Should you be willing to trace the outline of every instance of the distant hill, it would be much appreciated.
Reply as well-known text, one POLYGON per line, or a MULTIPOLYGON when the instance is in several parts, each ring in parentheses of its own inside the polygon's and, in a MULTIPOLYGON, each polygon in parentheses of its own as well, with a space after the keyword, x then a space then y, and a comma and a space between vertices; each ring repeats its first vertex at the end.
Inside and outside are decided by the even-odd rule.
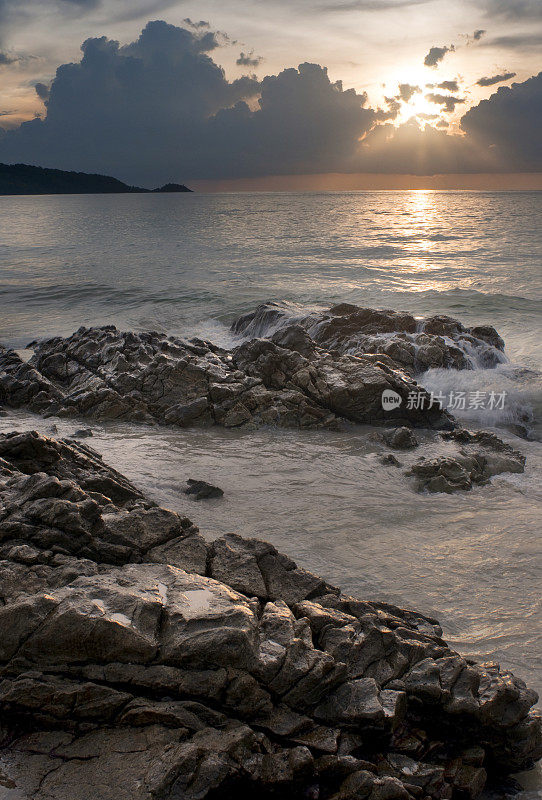
POLYGON ((128 185, 119 180, 109 176, 87 173, 44 168, 21 164, 8 165, 0 163, 0 195, 68 194, 123 193, 189 192, 193 191, 183 185, 170 183, 152 190, 128 185))

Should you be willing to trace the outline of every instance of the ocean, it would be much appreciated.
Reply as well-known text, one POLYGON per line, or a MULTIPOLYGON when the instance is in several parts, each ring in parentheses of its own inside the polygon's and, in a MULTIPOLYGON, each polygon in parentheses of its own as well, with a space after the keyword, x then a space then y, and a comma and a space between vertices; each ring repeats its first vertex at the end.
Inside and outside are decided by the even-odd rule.
MULTIPOLYGON (((458 413, 465 424, 492 429, 528 456, 525 474, 496 476, 491 485, 456 495, 416 495, 400 471, 381 467, 370 429, 355 425, 343 432, 190 430, 154 428, 116 423, 93 425, 92 446, 157 501, 189 515, 208 538, 230 531, 263 538, 354 595, 391 601, 440 618, 447 640, 460 651, 500 662, 542 693, 542 620, 540 599, 542 492, 542 425, 542 193, 530 192, 389 192, 59 196, 0 198, 0 342, 20 349, 36 338, 72 332, 80 326, 112 323, 123 329, 149 329, 207 338, 225 346, 237 342, 228 329, 233 320, 265 300, 288 301, 294 308, 317 308, 344 301, 372 307, 412 311, 415 315, 450 314, 468 325, 493 324, 505 340, 507 361, 493 370, 432 370, 420 380, 429 390, 506 391, 509 401, 501 414, 469 409, 458 413), (196 505, 180 491, 187 477, 208 479, 225 489, 224 499, 196 505), (506 425, 524 423, 532 434, 530 442, 516 437, 506 425)), ((35 428, 47 433, 52 422, 18 412, 0 420, 2 430, 35 428)), ((527 794, 540 794, 540 773, 524 778, 527 794)), ((55 421, 62 436, 78 426, 71 420, 55 421)))

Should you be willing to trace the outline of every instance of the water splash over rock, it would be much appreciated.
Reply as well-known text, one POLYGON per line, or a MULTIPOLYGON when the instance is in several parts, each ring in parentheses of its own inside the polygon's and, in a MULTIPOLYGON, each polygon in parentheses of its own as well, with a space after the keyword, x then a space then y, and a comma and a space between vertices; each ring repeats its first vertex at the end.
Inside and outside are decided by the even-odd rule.
POLYGON ((255 311, 240 318, 232 324, 232 331, 245 337, 259 336, 273 337, 295 325, 305 330, 316 344, 341 353, 364 354, 384 354, 413 375, 431 368, 473 369, 479 367, 493 367, 506 360, 504 354, 504 342, 492 326, 465 327, 458 321, 443 314, 420 320, 406 312, 365 308, 346 303, 339 304, 328 309, 309 312, 301 307, 282 303, 269 302, 258 307, 255 311))

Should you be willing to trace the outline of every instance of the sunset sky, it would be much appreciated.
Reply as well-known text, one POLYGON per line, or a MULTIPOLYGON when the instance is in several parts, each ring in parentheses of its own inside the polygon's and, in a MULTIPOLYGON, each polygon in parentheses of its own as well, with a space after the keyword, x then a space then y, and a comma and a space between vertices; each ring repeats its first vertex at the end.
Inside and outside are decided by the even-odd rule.
POLYGON ((129 182, 150 185, 170 180, 189 181, 200 188, 332 188, 484 186, 542 186, 542 0, 321 0, 161 0, 0 0, 0 161, 109 173, 129 182))

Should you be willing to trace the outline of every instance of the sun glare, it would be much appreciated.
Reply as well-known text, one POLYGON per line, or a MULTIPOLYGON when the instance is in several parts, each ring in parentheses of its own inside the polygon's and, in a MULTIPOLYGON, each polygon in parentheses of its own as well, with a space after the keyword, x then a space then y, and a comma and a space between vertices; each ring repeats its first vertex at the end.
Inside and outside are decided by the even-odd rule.
POLYGON ((432 121, 437 120, 439 107, 425 98, 425 94, 423 93, 416 93, 408 103, 404 103, 401 113, 402 120, 406 120, 414 116, 420 116, 422 120, 432 121), (431 116, 435 119, 430 120, 431 116))
MULTIPOLYGON (((448 119, 447 115, 442 113, 442 107, 428 100, 426 96, 431 91, 430 84, 437 79, 434 72, 426 67, 413 68, 404 65, 397 71, 404 77, 400 82, 419 89, 412 94, 408 101, 401 100, 401 108, 394 124, 402 124, 416 116, 420 125, 437 123, 441 119, 448 119)), ((394 73, 393 78, 390 74, 388 81, 384 85, 384 96, 398 98, 399 85, 394 73)), ((441 90, 436 89, 437 92, 446 93, 441 90)))

